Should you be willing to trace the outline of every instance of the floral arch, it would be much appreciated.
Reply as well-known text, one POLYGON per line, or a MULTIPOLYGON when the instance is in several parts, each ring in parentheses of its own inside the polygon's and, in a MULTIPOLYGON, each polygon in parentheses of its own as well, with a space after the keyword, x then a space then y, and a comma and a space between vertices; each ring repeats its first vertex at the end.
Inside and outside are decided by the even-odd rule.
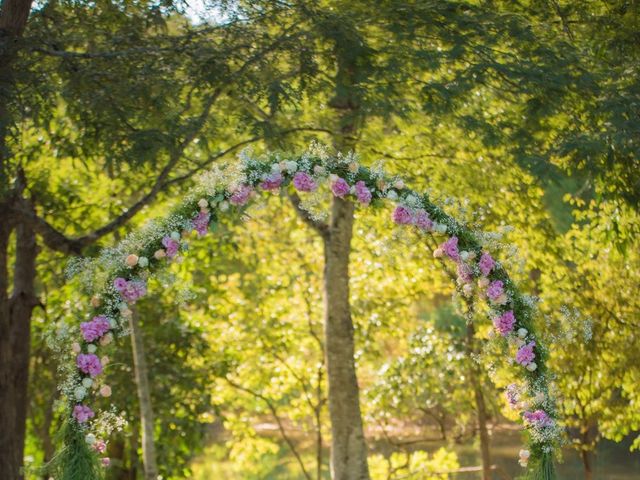
POLYGON ((164 219, 153 222, 123 240, 117 247, 105 250, 99 259, 82 263, 84 273, 100 280, 87 283, 100 286, 91 291, 90 311, 85 320, 59 337, 58 348, 67 358, 68 377, 61 388, 68 401, 68 416, 64 431, 65 446, 58 457, 63 473, 62 478, 88 480, 100 477, 100 468, 109 466, 109 459, 103 455, 113 425, 109 426, 109 412, 99 412, 92 405, 92 398, 111 396, 112 392, 102 375, 109 360, 106 354, 113 338, 128 335, 128 317, 132 314, 131 305, 146 294, 148 277, 171 262, 179 260, 187 248, 186 238, 195 230, 198 236, 205 236, 224 214, 242 212, 257 194, 292 189, 303 195, 325 187, 335 196, 353 201, 365 209, 391 202, 394 206, 390 220, 396 225, 413 229, 420 235, 431 236, 440 244, 432 254, 442 262, 451 262, 456 268, 456 290, 469 309, 473 309, 477 299, 483 301, 493 326, 491 341, 505 354, 504 362, 512 368, 518 380, 505 389, 507 403, 518 413, 526 431, 527 447, 520 451, 520 464, 526 469, 528 478, 549 480, 554 477, 553 457, 562 433, 550 388, 550 375, 546 367, 546 351, 533 329, 535 302, 531 298, 521 294, 500 263, 484 248, 482 236, 463 225, 430 200, 428 194, 420 194, 408 188, 400 177, 387 175, 382 169, 361 166, 354 155, 331 156, 316 147, 301 156, 289 157, 274 154, 259 158, 244 155, 239 169, 216 169, 202 175, 197 185, 177 208, 164 219))

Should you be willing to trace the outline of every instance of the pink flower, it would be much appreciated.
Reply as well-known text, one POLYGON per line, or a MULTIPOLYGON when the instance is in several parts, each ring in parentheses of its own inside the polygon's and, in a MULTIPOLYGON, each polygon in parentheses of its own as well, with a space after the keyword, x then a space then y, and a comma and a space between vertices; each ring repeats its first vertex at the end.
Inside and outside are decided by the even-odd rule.
POLYGON ((101 337, 110 330, 110 324, 108 320, 105 316, 100 315, 95 317, 89 322, 85 322, 81 323, 80 328, 82 332, 84 340, 88 342, 93 342, 101 337))
POLYGON ((342 198, 350 192, 350 187, 346 180, 340 177, 339 177, 331 184, 331 189, 333 193, 336 197, 342 198))
POLYGON ((479 261, 479 267, 482 275, 487 276, 495 266, 495 261, 489 253, 483 252, 479 261))
POLYGON ((503 281, 497 280, 490 283, 487 289, 487 295, 491 301, 495 301, 499 299, 504 293, 504 286, 503 281))
POLYGON ((117 277, 114 281, 113 284, 115 289, 119 292, 120 292, 126 287, 127 283, 126 279, 125 279, 121 277, 117 277))
POLYGON ((92 377, 102 374, 102 365, 98 357, 94 354, 82 354, 82 353, 77 356, 76 363, 79 370, 86 374, 88 374, 92 377))
POLYGON ((393 213, 393 220, 396 224, 401 225, 406 225, 411 223, 412 217, 411 213, 407 207, 400 205, 398 205, 395 209, 393 213))
POLYGON ((193 221, 193 227, 197 232, 198 236, 203 236, 207 234, 210 217, 210 215, 208 212, 200 211, 193 221))
POLYGON ((107 467, 110 465, 110 459, 109 457, 105 457, 101 459, 101 462, 102 466, 106 468, 107 467))
POLYGON ((471 268, 467 265, 463 263, 459 263, 457 268, 458 282, 462 284, 466 284, 473 281, 473 274, 471 268))
POLYGON ((313 178, 308 174, 304 172, 297 172, 293 178, 293 184, 295 188, 299 191, 304 192, 311 192, 317 189, 317 185, 313 178))
POLYGON ((515 324, 516 320, 513 311, 508 311, 493 319, 494 326, 501 335, 506 336, 511 333, 515 324))
POLYGON ((450 257, 452 260, 457 261, 460 259, 458 248, 458 239, 456 236, 452 236, 452 237, 442 244, 441 247, 446 255, 450 257))
POLYGON ((355 185, 356 196, 359 202, 364 205, 369 205, 372 199, 372 195, 370 191, 367 187, 364 181, 358 181, 355 185))
POLYGON ((414 225, 423 230, 431 230, 433 227, 433 221, 429 217, 428 213, 424 209, 420 209, 415 212, 413 221, 414 225))
POLYGON ((268 176, 261 182, 260 187, 265 190, 275 190, 279 188, 282 184, 283 178, 281 174, 276 172, 268 176))
POLYGON ((84 423, 95 416, 94 412, 88 406, 82 405, 76 405, 73 410, 73 416, 78 423, 84 423))
POLYGON ((106 443, 102 440, 97 440, 97 441, 93 443, 92 447, 96 452, 100 453, 104 453, 106 450, 106 443))
POLYGON ((176 256, 178 252, 180 246, 178 241, 173 239, 169 236, 165 236, 162 240, 162 244, 166 249, 166 257, 172 258, 176 256))
POLYGON ((252 188, 247 185, 241 185, 235 190, 229 198, 230 203, 234 205, 239 206, 243 205, 247 203, 250 197, 252 192, 252 188))
POLYGON ((541 410, 537 410, 533 412, 524 412, 523 417, 527 423, 536 427, 542 428, 554 425, 553 424, 553 421, 545 411, 541 410))
POLYGON ((536 357, 534 350, 535 343, 533 341, 529 343, 520 347, 516 354, 516 362, 521 365, 526 366, 533 362, 536 357))

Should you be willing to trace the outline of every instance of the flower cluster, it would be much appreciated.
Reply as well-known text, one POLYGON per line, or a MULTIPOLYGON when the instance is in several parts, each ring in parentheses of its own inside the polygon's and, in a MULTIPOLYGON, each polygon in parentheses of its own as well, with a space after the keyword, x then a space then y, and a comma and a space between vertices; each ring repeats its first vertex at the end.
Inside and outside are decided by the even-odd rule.
POLYGON ((146 283, 141 280, 127 280, 121 277, 119 277, 114 280, 113 285, 115 290, 119 292, 123 300, 129 303, 133 304, 140 298, 146 294, 146 283))
POLYGON ((106 316, 102 315, 94 316, 91 321, 81 323, 80 327, 83 337, 86 342, 92 342, 101 338, 110 330, 111 326, 109 321, 106 316))
MULTIPOLYGON (((107 281, 112 286, 94 295, 91 302, 93 318, 80 324, 83 343, 75 342, 71 348, 76 355, 75 376, 68 391, 72 404, 72 417, 85 428, 94 423, 95 414, 85 401, 92 390, 104 397, 112 396, 111 387, 96 380, 108 362, 108 357, 99 358, 96 351, 110 343, 116 334, 125 334, 122 320, 131 314, 130 306, 146 294, 149 275, 169 260, 179 261, 181 252, 187 249, 186 239, 194 229, 199 236, 204 236, 218 216, 227 212, 240 216, 260 190, 268 192, 283 189, 295 190, 308 198, 325 183, 334 197, 353 200, 363 207, 375 205, 378 200, 387 199, 397 203, 391 215, 394 225, 413 227, 418 234, 439 238, 439 245, 433 252, 435 258, 456 263, 457 288, 468 300, 475 294, 488 302, 494 329, 515 353, 513 361, 522 367, 522 373, 543 383, 547 380, 540 376, 537 340, 525 327, 529 325, 519 309, 523 302, 514 302, 517 292, 500 265, 486 249, 481 236, 466 229, 428 199, 409 190, 400 178, 387 176, 381 167, 369 169, 360 165, 354 154, 332 157, 316 147, 312 151, 296 159, 282 159, 276 155, 261 161, 245 155, 238 171, 219 169, 205 174, 178 213, 125 240, 118 248, 106 251, 101 257, 116 262, 107 281)), ((547 408, 550 404, 549 398, 526 400, 532 396, 520 385, 514 383, 506 389, 507 403, 519 411, 526 426, 534 432, 533 439, 548 449, 557 434, 557 424, 547 408)), ((96 453, 101 454, 106 451, 106 441, 89 432, 85 438, 96 453)), ((531 454, 528 449, 520 452, 520 463, 526 467, 531 454)), ((103 458, 103 464, 108 465, 109 459, 103 458)))

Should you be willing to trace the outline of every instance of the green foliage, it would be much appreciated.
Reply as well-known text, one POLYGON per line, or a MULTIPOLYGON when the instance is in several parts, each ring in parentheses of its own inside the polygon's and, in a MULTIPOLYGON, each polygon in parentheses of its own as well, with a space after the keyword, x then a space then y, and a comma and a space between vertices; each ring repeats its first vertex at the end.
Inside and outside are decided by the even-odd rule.
MULTIPOLYGON (((267 138, 255 148, 298 148, 314 137, 337 139, 340 100, 361 105, 357 149, 367 164, 384 157, 390 170, 400 172, 470 226, 504 232, 520 253, 504 248, 499 256, 516 278, 541 296, 545 316, 531 321, 550 333, 550 357, 571 439, 579 450, 592 450, 602 436, 619 441, 638 432, 638 303, 638 157, 638 7, 634 2, 380 2, 336 1, 292 2, 206 2, 222 9, 224 21, 194 26, 179 15, 180 5, 169 2, 43 2, 35 6, 15 73, 21 94, 14 99, 13 164, 24 166, 40 214, 68 235, 80 235, 116 217, 146 192, 180 142, 190 134, 206 100, 220 87, 224 88, 202 130, 174 170, 175 179, 216 159, 217 153, 253 136, 267 138), (349 90, 335 78, 338 66, 353 66, 355 86, 349 90), (289 129, 309 127, 319 131, 285 134, 289 129), (564 304, 579 312, 564 315, 564 304), (593 333, 584 336, 586 319, 593 333), (254 61, 240 72, 246 58, 254 61)), ((247 464, 265 476, 274 470, 293 477, 300 470, 283 447, 279 451, 252 428, 270 418, 265 402, 228 385, 225 378, 269 396, 282 416, 304 431, 307 444, 318 428, 326 435, 325 383, 322 379, 321 312, 319 241, 296 220, 285 199, 276 198, 239 228, 221 224, 215 240, 203 240, 185 266, 172 273, 179 284, 192 283, 196 297, 180 308, 173 306, 177 292, 144 304, 144 334, 155 359, 152 369, 163 475, 188 477, 188 459, 209 440, 206 424, 216 417, 227 425, 229 437, 213 439, 245 453, 232 469, 216 476, 240 479, 247 464), (321 427, 309 420, 319 403, 321 427), (310 388, 315 390, 311 403, 301 400, 310 388)), ((410 346, 429 327, 422 312, 438 312, 452 291, 447 278, 427 259, 424 246, 386 241, 382 234, 387 212, 357 220, 350 279, 362 388, 397 393, 402 402, 383 401, 386 416, 402 418, 417 405, 409 378, 432 386, 443 364, 410 346), (380 368, 401 362, 407 367, 388 386, 380 368)), ((50 326, 64 319, 77 323, 81 302, 61 274, 67 258, 43 248, 38 265, 40 296, 47 311, 35 310, 28 454, 47 461, 46 445, 62 423, 54 403, 57 366, 47 354, 45 339, 50 326)), ((138 433, 131 372, 118 364, 129 362, 129 344, 121 343, 112 372, 114 391, 129 392, 117 406, 131 412, 129 430, 109 447, 117 469, 139 472, 138 433)), ((101 243, 110 244, 147 217, 164 213, 180 190, 171 185, 144 213, 101 243)), ((442 332, 436 317, 434 333, 426 338, 439 352, 454 332, 442 332)), ((372 418, 381 408, 382 396, 363 398, 363 410, 372 418)), ((453 409, 439 382, 436 400, 453 409)), ((470 411, 466 401, 451 412, 464 418, 470 411)), ((306 452, 305 464, 312 467, 315 455, 306 452)), ((470 396, 459 383, 455 395, 470 396)), ((486 324, 477 337, 487 336, 486 324)))
POLYGON ((63 480, 80 480, 93 479, 98 480, 103 478, 104 468, 100 466, 98 457, 85 440, 85 434, 81 428, 79 428, 75 422, 69 421, 65 423, 61 432, 66 448, 59 453, 59 457, 55 458, 52 464, 52 468, 56 473, 56 478, 63 480))

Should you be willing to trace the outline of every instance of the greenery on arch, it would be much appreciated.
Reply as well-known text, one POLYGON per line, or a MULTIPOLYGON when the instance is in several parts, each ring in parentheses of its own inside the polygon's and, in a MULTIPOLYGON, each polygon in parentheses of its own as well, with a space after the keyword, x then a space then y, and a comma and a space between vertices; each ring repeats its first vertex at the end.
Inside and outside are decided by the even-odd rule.
POLYGON ((224 167, 202 174, 198 184, 167 218, 153 222, 131 235, 114 248, 104 250, 96 261, 79 261, 74 267, 91 297, 91 320, 59 335, 58 350, 68 357, 68 377, 62 388, 69 401, 68 420, 65 429, 65 447, 57 459, 65 479, 98 478, 102 467, 108 466, 109 459, 103 456, 110 433, 118 425, 119 419, 109 411, 98 411, 93 404, 96 398, 112 396, 111 388, 102 381, 109 359, 105 352, 112 341, 128 334, 127 319, 132 313, 132 305, 146 294, 149 279, 169 263, 179 261, 188 250, 188 239, 195 230, 200 237, 213 230, 223 217, 242 218, 252 200, 260 192, 291 193, 296 207, 311 216, 323 214, 317 207, 326 196, 325 191, 345 201, 354 201, 364 208, 380 206, 389 201, 395 204, 391 220, 398 226, 415 230, 426 242, 434 244, 433 256, 456 267, 454 277, 460 303, 466 305, 467 321, 471 321, 480 299, 494 327, 492 347, 504 353, 502 368, 509 368, 516 379, 506 390, 507 401, 518 413, 526 428, 528 448, 520 451, 520 462, 532 478, 553 479, 553 455, 561 436, 553 395, 550 391, 551 376, 546 365, 547 352, 532 328, 536 305, 532 298, 521 294, 501 264, 491 256, 492 237, 472 230, 448 214, 425 194, 420 194, 410 189, 400 177, 387 175, 381 167, 370 168, 360 165, 355 155, 329 155, 320 146, 315 146, 300 156, 269 155, 258 159, 246 153, 239 168, 224 167))

